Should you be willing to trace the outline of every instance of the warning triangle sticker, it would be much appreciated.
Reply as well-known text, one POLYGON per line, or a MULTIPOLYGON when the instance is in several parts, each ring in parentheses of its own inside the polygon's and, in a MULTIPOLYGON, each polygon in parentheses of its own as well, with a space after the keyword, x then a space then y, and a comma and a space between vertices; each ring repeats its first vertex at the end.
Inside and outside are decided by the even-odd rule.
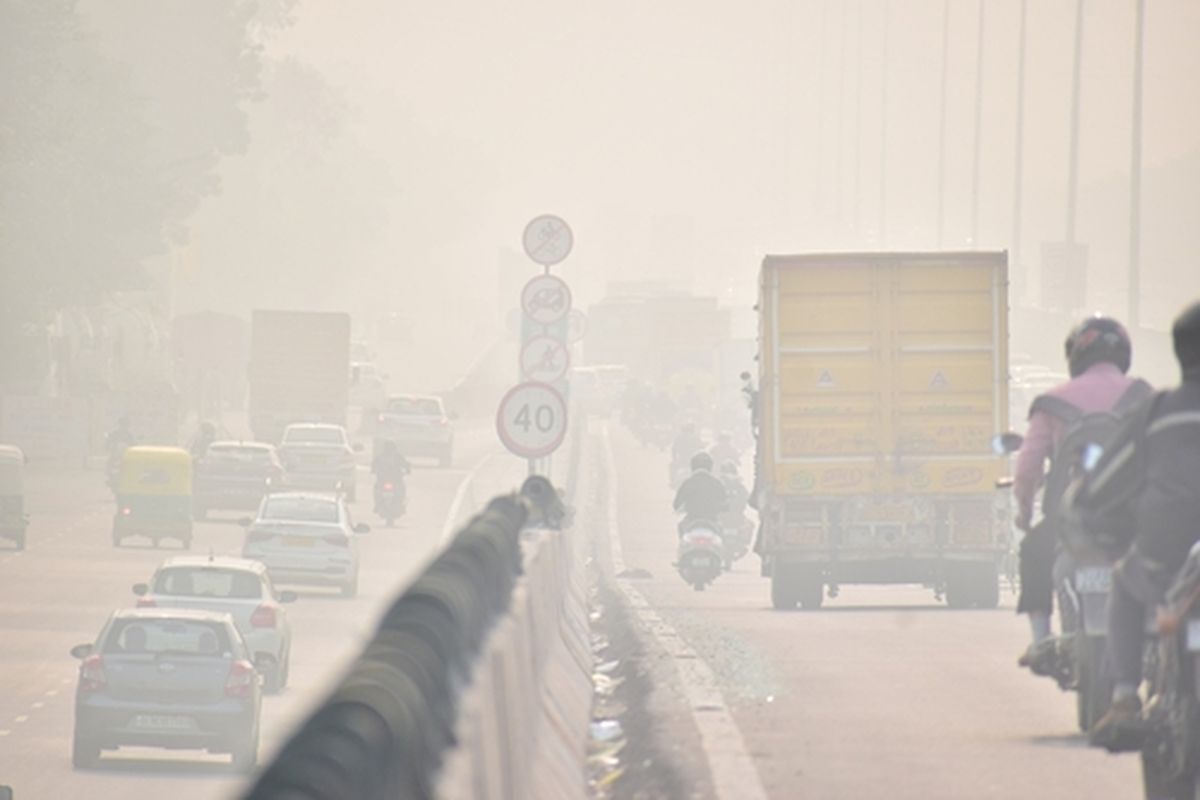
POLYGON ((829 370, 821 370, 818 376, 816 385, 820 388, 830 388, 834 386, 833 376, 829 370))
POLYGON ((937 370, 932 375, 928 386, 933 389, 943 389, 948 388, 949 382, 943 371, 937 370))

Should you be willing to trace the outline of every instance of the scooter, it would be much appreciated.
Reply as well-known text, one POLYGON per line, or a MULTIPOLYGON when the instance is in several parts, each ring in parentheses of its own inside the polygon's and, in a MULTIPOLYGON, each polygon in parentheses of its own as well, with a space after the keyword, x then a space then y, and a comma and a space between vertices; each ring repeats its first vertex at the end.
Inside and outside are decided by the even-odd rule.
POLYGON ((697 591, 702 591, 718 577, 723 570, 725 558, 724 548, 718 526, 707 520, 693 520, 686 523, 680 535, 677 556, 676 567, 681 577, 697 591))
POLYGON ((375 508, 376 513, 384 519, 387 527, 393 527, 397 518, 403 516, 406 511, 406 493, 403 481, 383 480, 378 482, 376 489, 375 508))
POLYGON ((732 569, 733 564, 745 556, 750 550, 754 529, 753 523, 744 513, 726 512, 721 517, 724 567, 727 571, 732 569))

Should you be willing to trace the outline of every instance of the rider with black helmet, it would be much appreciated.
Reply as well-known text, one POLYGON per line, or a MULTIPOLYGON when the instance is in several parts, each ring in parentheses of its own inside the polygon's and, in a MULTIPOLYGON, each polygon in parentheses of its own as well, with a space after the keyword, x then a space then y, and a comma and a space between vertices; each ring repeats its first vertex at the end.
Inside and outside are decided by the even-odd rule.
POLYGON ((1129 336, 1123 325, 1112 318, 1096 315, 1082 321, 1068 333, 1064 348, 1071 379, 1036 398, 1030 409, 1028 429, 1016 461, 1013 494, 1018 507, 1016 525, 1027 532, 1020 549, 1021 590, 1017 613, 1029 614, 1033 641, 1018 663, 1036 669, 1051 640, 1050 620, 1053 602, 1053 572, 1057 536, 1050 522, 1057 512, 1058 487, 1048 485, 1042 502, 1043 520, 1034 526, 1032 520, 1035 497, 1046 482, 1046 461, 1052 461, 1073 424, 1086 415, 1125 409, 1150 393, 1150 386, 1128 375, 1132 350, 1129 336))
POLYGON ((1136 410, 1113 438, 1098 464, 1086 476, 1071 507, 1090 528, 1113 533, 1111 541, 1132 542, 1114 569, 1113 587, 1109 599, 1108 656, 1114 679, 1113 704, 1089 734, 1093 742, 1114 750, 1130 748, 1136 742, 1120 733, 1138 714, 1140 703, 1137 692, 1142 679, 1143 643, 1147 610, 1162 603, 1168 587, 1200 536, 1200 471, 1200 302, 1194 303, 1179 316, 1173 327, 1174 349, 1181 368, 1181 385, 1159 393, 1136 410))
POLYGON ((715 523, 720 515, 727 507, 727 494, 723 482, 712 474, 713 458, 705 452, 698 452, 691 459, 692 474, 679 486, 674 502, 674 511, 685 513, 678 530, 682 534, 692 521, 703 520, 715 523))

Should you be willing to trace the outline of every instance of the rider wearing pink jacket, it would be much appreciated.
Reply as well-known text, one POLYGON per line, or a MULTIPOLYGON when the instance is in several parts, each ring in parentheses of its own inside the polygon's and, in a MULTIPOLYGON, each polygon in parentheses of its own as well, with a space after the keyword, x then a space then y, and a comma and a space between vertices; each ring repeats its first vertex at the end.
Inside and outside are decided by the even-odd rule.
POLYGON ((1070 332, 1064 347, 1071 378, 1042 396, 1055 399, 1049 403, 1039 398, 1031 411, 1028 430, 1017 457, 1013 491, 1018 506, 1016 525, 1027 533, 1020 550, 1022 588, 1017 611, 1029 615, 1034 642, 1020 660, 1021 665, 1032 666, 1038 659, 1037 644, 1051 637, 1050 620, 1053 603, 1053 573, 1056 541, 1054 531, 1047 525, 1032 526, 1034 500, 1045 479, 1047 461, 1052 460, 1070 425, 1051 410, 1065 402, 1084 414, 1113 410, 1137 379, 1127 376, 1131 361, 1131 341, 1125 328, 1115 320, 1097 315, 1085 320, 1070 332))

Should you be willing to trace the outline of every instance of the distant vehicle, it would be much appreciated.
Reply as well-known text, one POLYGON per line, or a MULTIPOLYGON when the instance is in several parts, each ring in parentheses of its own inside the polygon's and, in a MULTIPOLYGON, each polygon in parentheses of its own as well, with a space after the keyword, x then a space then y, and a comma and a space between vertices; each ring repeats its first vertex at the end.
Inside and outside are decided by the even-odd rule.
POLYGON ((23 477, 25 461, 25 456, 18 447, 11 445, 0 445, 0 539, 8 539, 14 542, 18 551, 25 546, 28 517, 24 509, 23 477))
POLYGON ((589 413, 607 417, 619 408, 629 380, 629 369, 623 365, 593 365, 574 368, 571 371, 571 390, 582 401, 584 409, 589 413))
POLYGON ((304 421, 345 425, 349 398, 350 362, 350 316, 342 313, 254 310, 251 324, 251 354, 249 368, 249 424, 257 440, 276 442, 287 424, 304 421))
POLYGON ((404 456, 427 456, 436 458, 440 466, 449 466, 453 461, 454 433, 450 417, 441 398, 436 396, 403 395, 391 397, 379 415, 375 438, 376 444, 385 440, 395 442, 404 456))
POLYGON ((247 528, 242 556, 257 560, 265 565, 274 583, 338 587, 343 596, 352 597, 357 594, 359 573, 358 535, 371 531, 367 524, 353 524, 347 505, 341 498, 319 494, 289 492, 270 495, 264 499, 255 520, 243 520, 247 528))
POLYGON ((275 447, 269 444, 257 442, 217 441, 208 447, 203 457, 195 463, 193 486, 193 509, 197 519, 203 519, 209 510, 255 510, 265 495, 271 491, 281 491, 287 486, 284 467, 275 447))
POLYGON ((298 596, 292 591, 276 592, 264 565, 258 561, 237 558, 189 556, 169 559, 158 568, 148 584, 141 583, 133 585, 138 607, 183 608, 229 613, 243 638, 254 664, 264 678, 266 691, 279 692, 287 685, 290 665, 291 629, 284 604, 294 602, 298 596))
POLYGON ((76 694, 72 762, 76 768, 91 768, 99 762, 102 750, 132 745, 177 749, 201 749, 216 753, 230 753, 234 767, 247 772, 257 764, 260 724, 261 682, 231 615, 199 610, 146 608, 118 610, 111 615, 94 643, 74 646, 70 653, 81 661, 76 694))
POLYGON ((350 405, 366 409, 380 409, 387 400, 386 384, 387 376, 380 372, 374 363, 362 361, 351 362, 351 370, 349 396, 350 405))
POLYGON ((1005 468, 991 455, 992 426, 1005 424, 1008 410, 1006 254, 991 252, 821 254, 765 257, 761 270, 759 389, 754 395, 759 426, 757 465, 763 575, 770 577, 774 607, 816 609, 841 584, 926 584, 953 607, 995 608, 999 600, 999 567, 1009 551, 1011 519, 1007 497, 997 497, 993 486, 1005 468))
POLYGON ((702 520, 692 520, 679 536, 676 567, 681 577, 697 591, 702 591, 720 576, 724 568, 726 557, 719 526, 713 522, 702 520))
POLYGON ((134 446, 124 450, 114 485, 117 507, 113 523, 112 539, 114 546, 120 546, 124 539, 133 536, 147 537, 157 546, 161 539, 177 539, 185 549, 190 547, 193 532, 192 483, 192 456, 184 449, 172 447, 134 446))
POLYGON ((355 498, 357 488, 355 453, 362 450, 361 445, 352 445, 345 428, 339 425, 307 423, 291 424, 285 429, 279 451, 285 469, 288 486, 292 488, 343 492, 351 503, 355 498))

